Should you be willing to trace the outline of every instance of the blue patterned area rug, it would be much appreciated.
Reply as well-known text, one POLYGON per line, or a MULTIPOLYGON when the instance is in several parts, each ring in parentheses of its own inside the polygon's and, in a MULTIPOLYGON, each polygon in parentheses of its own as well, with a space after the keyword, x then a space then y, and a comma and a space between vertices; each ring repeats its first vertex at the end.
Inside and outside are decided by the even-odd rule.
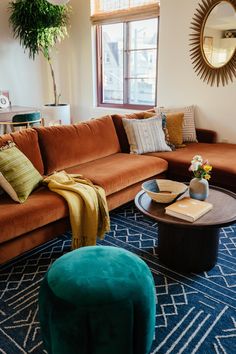
MULTIPOLYGON (((164 354, 199 353, 236 354, 236 225, 221 229, 218 263, 211 271, 198 274, 182 274, 168 268, 159 262, 158 255, 158 245, 157 224, 144 216, 135 208, 133 204, 129 204, 116 210, 111 213, 111 231, 100 244, 125 248, 139 255, 148 265, 152 271, 156 287, 157 300, 156 323, 156 333, 151 352, 152 354, 159 353, 164 354)), ((0 354, 15 354, 28 353, 39 354, 46 353, 40 335, 40 328, 38 318, 37 296, 41 280, 50 265, 59 257, 70 250, 71 236, 69 232, 39 247, 1 268, 0 275, 0 354)))

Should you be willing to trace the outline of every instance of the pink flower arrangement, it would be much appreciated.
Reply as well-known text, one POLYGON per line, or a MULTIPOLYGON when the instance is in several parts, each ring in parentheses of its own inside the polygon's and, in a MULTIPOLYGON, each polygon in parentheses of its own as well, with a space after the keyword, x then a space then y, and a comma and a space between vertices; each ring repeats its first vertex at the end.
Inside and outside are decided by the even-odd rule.
POLYGON ((210 174, 212 170, 212 166, 210 164, 209 166, 208 160, 204 161, 200 155, 195 155, 192 159, 191 164, 189 168, 189 171, 193 172, 194 176, 197 178, 209 180, 211 178, 210 174))

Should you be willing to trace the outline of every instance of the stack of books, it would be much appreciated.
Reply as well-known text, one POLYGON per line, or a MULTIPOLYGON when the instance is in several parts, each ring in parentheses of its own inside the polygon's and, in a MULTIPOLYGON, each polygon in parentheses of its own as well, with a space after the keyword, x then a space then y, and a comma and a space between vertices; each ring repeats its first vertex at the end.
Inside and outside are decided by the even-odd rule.
POLYGON ((213 208, 213 206, 210 202, 201 201, 187 197, 185 197, 168 206, 165 209, 166 214, 191 222, 195 221, 208 212, 213 208))

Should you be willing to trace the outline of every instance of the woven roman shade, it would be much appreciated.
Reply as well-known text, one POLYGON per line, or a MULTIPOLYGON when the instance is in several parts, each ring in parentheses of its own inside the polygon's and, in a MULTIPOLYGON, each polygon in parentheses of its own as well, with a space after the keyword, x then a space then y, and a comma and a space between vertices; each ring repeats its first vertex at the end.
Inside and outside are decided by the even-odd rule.
POLYGON ((126 22, 135 20, 144 19, 155 18, 159 16, 160 8, 158 0, 112 0, 91 0, 91 21, 93 25, 106 24, 120 22, 126 22))

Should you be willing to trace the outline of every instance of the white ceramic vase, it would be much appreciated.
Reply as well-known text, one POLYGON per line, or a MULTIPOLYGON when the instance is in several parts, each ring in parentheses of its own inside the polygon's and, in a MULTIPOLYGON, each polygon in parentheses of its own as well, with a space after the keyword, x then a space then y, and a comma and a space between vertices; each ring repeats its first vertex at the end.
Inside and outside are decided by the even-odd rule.
POLYGON ((209 194, 209 184, 207 180, 203 178, 194 178, 190 181, 189 188, 189 194, 191 198, 204 201, 203 200, 207 199, 207 198, 209 194))
POLYGON ((63 125, 67 125, 71 124, 70 109, 70 105, 68 104, 60 104, 56 106, 54 105, 48 104, 43 106, 42 111, 42 118, 44 118, 46 126, 51 125, 57 124, 58 123, 63 125))

